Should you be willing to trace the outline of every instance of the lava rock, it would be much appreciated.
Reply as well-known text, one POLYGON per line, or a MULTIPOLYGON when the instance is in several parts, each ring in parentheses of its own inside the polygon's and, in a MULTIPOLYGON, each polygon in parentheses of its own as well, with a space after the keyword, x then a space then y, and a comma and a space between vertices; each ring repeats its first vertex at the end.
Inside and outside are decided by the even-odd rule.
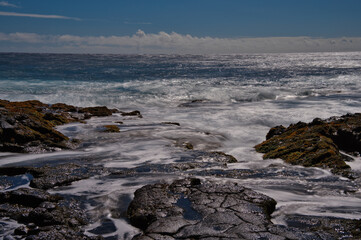
POLYGON ((36 100, 20 102, 12 102, 5 100, 0 100, 0 151, 7 152, 20 152, 24 153, 28 152, 37 153, 47 151, 55 151, 61 149, 70 149, 77 146, 78 141, 70 139, 58 131, 53 127, 72 122, 80 122, 92 116, 108 116, 118 111, 115 109, 109 109, 106 107, 100 107, 80 108, 60 103, 49 105, 36 100))
POLYGON ((266 138, 267 140, 260 144, 255 146, 256 151, 264 153, 264 158, 280 158, 291 164, 300 165, 307 167, 312 167, 329 168, 333 173, 342 175, 351 178, 353 176, 348 165, 345 162, 348 158, 341 154, 340 150, 352 153, 361 154, 361 113, 355 114, 350 114, 340 117, 334 117, 325 120, 315 119, 309 124, 300 122, 296 124, 292 124, 287 128, 280 126, 271 129, 266 138))
POLYGON ((216 162, 227 163, 234 163, 238 162, 236 158, 234 156, 227 154, 223 152, 217 151, 213 152, 210 153, 206 155, 208 155, 212 158, 214 158, 216 162))
POLYGON ((73 182, 88 178, 91 176, 96 175, 103 173, 103 168, 94 166, 82 166, 72 163, 68 163, 66 164, 62 164, 51 166, 47 165, 39 167, 0 167, 0 175, 5 176, 18 176, 26 174, 30 174, 31 176, 30 186, 34 188, 46 190, 54 187, 61 186, 69 185, 73 182))
POLYGON ((346 219, 333 217, 306 216, 302 215, 288 215, 285 217, 285 221, 289 227, 293 227, 301 229, 307 231, 317 232, 321 236, 325 237, 321 239, 361 239, 361 220, 350 219, 346 219))
POLYGON ((77 164, 70 163, 68 164, 63 164, 55 166, 46 166, 35 168, 29 168, 28 172, 34 176, 29 185, 34 188, 44 189, 45 190, 59 186, 69 185, 73 182, 88 178, 91 176, 99 174, 103 171, 101 168, 95 167, 89 167, 77 165, 77 164))
POLYGON ((272 224, 270 220, 270 214, 274 211, 276 203, 273 199, 236 184, 219 184, 211 182, 202 182, 198 179, 190 179, 178 180, 170 184, 157 184, 145 186, 135 192, 135 196, 128 209, 127 213, 130 220, 133 225, 143 230, 145 234, 134 239, 155 239, 154 236, 171 237, 166 239, 186 239, 213 238, 218 239, 223 238, 248 239, 246 234, 253 234, 256 230, 261 235, 273 236, 274 235, 267 231, 267 227, 272 224))
POLYGON ((52 195, 41 189, 21 188, 16 190, 0 193, 0 217, 10 218, 18 221, 18 223, 27 225, 26 227, 22 226, 18 228, 14 231, 14 235, 21 235, 29 239, 101 239, 99 238, 93 238, 85 236, 80 228, 89 223, 88 219, 84 210, 81 209, 79 203, 73 199, 65 199, 57 195, 52 195))
POLYGON ((361 220, 343 219, 339 218, 296 215, 285 216, 286 226, 273 224, 270 219, 276 205, 276 201, 269 197, 234 183, 219 183, 202 180, 195 178, 177 180, 170 184, 159 184, 147 185, 137 190, 127 212, 128 217, 131 223, 143 231, 140 235, 134 237, 133 240, 184 239, 274 239, 284 240, 289 239, 297 240, 302 239, 360 239, 361 229, 361 220))
POLYGON ((90 116, 109 116, 113 114, 118 112, 118 110, 114 109, 109 109, 105 106, 96 106, 98 107, 93 107, 81 108, 80 107, 79 112, 84 113, 88 113, 92 115, 90 116))
POLYGON ((104 125, 103 127, 105 128, 104 132, 111 132, 115 133, 116 132, 120 132, 120 130, 118 126, 116 125, 104 125))
POLYGON ((124 116, 135 116, 139 118, 143 118, 143 117, 140 112, 141 111, 134 110, 136 111, 128 112, 121 112, 121 115, 124 116))
POLYGON ((176 122, 162 122, 162 124, 169 125, 173 125, 180 126, 180 123, 176 122))

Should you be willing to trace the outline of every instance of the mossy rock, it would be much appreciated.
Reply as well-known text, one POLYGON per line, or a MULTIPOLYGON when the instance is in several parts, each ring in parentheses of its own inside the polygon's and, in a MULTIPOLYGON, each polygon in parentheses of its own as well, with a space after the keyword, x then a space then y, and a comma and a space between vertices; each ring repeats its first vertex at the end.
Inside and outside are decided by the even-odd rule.
POLYGON ((360 154, 361 150, 361 113, 350 114, 340 117, 334 117, 324 120, 317 118, 308 124, 300 122, 296 124, 292 124, 287 128, 281 126, 273 127, 267 135, 267 140, 255 146, 256 151, 264 154, 264 159, 271 159, 280 158, 291 164, 300 165, 307 167, 318 167, 331 169, 332 172, 346 176, 350 175, 350 168, 345 161, 346 157, 340 153, 340 150, 352 153, 360 154))
POLYGON ((116 132, 120 132, 120 130, 118 126, 116 125, 104 125, 103 127, 105 128, 104 132, 111 132, 115 133, 116 132))
MULTIPOLYGON (((56 126, 73 122, 81 122, 86 116, 108 116, 117 110, 104 107, 99 107, 81 108, 59 103, 51 105, 35 100, 20 102, 12 102, 5 100, 0 100, 0 151, 13 152, 34 152, 53 151, 59 149, 66 149, 76 147, 76 141, 70 139, 58 131, 53 128, 56 126)), ((112 131, 117 130, 113 127, 112 131)))

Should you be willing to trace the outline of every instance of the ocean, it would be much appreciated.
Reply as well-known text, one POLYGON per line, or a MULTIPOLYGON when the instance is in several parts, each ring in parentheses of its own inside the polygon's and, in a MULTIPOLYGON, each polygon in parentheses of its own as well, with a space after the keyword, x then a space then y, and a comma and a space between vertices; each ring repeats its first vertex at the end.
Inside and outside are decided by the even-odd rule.
MULTIPOLYGON (((75 197, 82 200, 92 218, 92 224, 86 227, 87 235, 99 234, 110 239, 131 239, 139 230, 131 226, 122 215, 116 216, 111 214, 114 209, 126 210, 135 190, 149 183, 166 182, 189 176, 198 176, 224 182, 229 181, 235 182, 272 197, 277 201, 277 208, 272 217, 274 223, 284 224, 284 215, 292 214, 339 217, 357 219, 361 218, 360 191, 359 184, 343 177, 332 175, 328 170, 289 165, 278 159, 262 160, 262 154, 255 152, 254 146, 262 142, 270 128, 277 125, 287 126, 300 121, 309 122, 316 118, 327 118, 361 111, 361 52, 340 53, 249 54, 235 55, 97 55, 0 53, 0 99, 19 101, 36 99, 49 104, 60 102, 82 107, 103 105, 123 111, 139 110, 144 118, 124 117, 117 114, 107 117, 89 119, 86 124, 76 123, 60 126, 56 129, 70 137, 82 139, 82 143, 78 149, 38 154, 0 153, 0 165, 53 164, 71 162, 123 169, 137 168, 143 170, 129 177, 99 176, 76 182, 69 186, 52 189, 51 192, 75 197), (228 164, 227 169, 254 171, 246 178, 226 178, 197 174, 204 170, 216 170, 219 166, 209 166, 205 169, 195 169, 177 172, 154 172, 144 170, 150 166, 160 166, 173 163, 192 161, 198 156, 196 152, 221 151, 234 156, 239 162, 228 164), (120 133, 105 133, 98 130, 104 125, 113 124, 118 121, 124 121, 120 126, 120 133), (193 151, 184 149, 181 145, 188 142, 195 146, 193 151), (111 223, 111 228, 104 227, 105 220, 111 223), (163 122, 175 122, 181 125, 167 124, 163 122), (347 195, 346 191, 354 191, 354 195, 347 195)), ((361 171, 361 159, 356 157, 349 165, 357 171, 361 171)), ((23 185, 27 186, 29 181, 24 181, 23 185)))

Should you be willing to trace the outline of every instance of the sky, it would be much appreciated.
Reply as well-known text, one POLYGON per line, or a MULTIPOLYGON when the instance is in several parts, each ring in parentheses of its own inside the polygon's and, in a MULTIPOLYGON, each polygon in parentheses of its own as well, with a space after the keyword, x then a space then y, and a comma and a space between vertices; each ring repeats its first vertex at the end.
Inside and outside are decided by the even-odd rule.
POLYGON ((188 53, 207 53, 211 54, 234 53, 291 52, 352 51, 361 51, 361 0, 184 0, 180 1, 170 0, 73 0, 0 0, 0 52, 43 52, 66 53, 188 53))

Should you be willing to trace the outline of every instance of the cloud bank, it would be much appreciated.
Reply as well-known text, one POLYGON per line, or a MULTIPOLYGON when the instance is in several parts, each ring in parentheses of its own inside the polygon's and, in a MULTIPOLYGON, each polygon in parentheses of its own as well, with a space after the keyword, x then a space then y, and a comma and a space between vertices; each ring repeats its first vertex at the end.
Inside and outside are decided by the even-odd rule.
POLYGON ((0 11, 0 16, 4 16, 19 17, 23 17, 38 18, 55 19, 60 19, 75 20, 79 21, 81 19, 77 18, 64 16, 56 15, 48 15, 38 14, 24 13, 10 12, 6 12, 0 11))
POLYGON ((170 33, 163 32, 147 34, 139 29, 136 34, 129 36, 87 36, 65 35, 42 35, 34 33, 0 33, 0 52, 43 52, 66 53, 101 53, 138 54, 220 54, 247 53, 273 53, 296 52, 326 52, 349 51, 361 51, 361 37, 347 38, 323 38, 301 37, 277 37, 255 38, 226 38, 198 37, 180 34, 174 32, 170 33))

